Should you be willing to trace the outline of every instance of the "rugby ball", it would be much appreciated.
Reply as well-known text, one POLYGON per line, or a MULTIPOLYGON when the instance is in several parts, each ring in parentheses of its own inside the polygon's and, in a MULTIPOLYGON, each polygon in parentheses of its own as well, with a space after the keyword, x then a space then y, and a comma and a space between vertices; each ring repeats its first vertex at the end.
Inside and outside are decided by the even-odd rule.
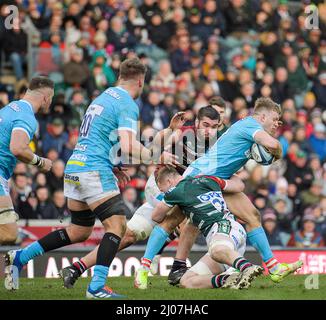
POLYGON ((256 143, 254 143, 251 148, 251 155, 253 160, 262 165, 270 165, 274 160, 274 156, 264 147, 263 146, 256 143))

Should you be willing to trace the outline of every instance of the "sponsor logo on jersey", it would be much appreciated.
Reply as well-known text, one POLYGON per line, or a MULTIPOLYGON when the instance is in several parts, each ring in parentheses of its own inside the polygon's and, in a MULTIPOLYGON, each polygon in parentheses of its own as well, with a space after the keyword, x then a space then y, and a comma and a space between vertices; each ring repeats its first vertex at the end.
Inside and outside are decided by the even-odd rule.
POLYGON ((121 98, 119 94, 112 89, 110 88, 106 90, 105 93, 108 94, 114 98, 119 100, 121 98))
POLYGON ((245 156, 249 159, 253 158, 252 157, 252 155, 249 148, 246 152, 245 150, 245 156))
POLYGON ((16 112, 22 111, 21 110, 18 104, 14 103, 10 103, 9 106, 10 108, 16 112))
POLYGON ((222 192, 218 191, 211 191, 197 196, 198 200, 204 203, 208 202, 212 204, 219 212, 223 212, 228 209, 227 208, 225 201, 222 195, 222 192))
POLYGON ((85 155, 77 154, 73 154, 70 158, 70 160, 76 160, 84 162, 87 160, 87 156, 85 155))
POLYGON ((88 146, 86 145, 85 145, 78 143, 77 145, 76 143, 75 150, 83 152, 86 151, 86 150, 88 146))
POLYGON ((65 178, 66 180, 70 180, 75 182, 79 182, 79 177, 78 176, 68 175, 70 174, 65 174, 65 178))

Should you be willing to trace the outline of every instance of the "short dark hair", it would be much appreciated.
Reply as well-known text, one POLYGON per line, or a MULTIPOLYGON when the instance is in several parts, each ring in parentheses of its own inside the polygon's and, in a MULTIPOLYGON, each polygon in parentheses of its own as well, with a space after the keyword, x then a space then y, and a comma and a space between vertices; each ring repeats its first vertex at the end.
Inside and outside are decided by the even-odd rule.
POLYGON ((46 77, 41 76, 37 76, 37 77, 32 78, 29 84, 28 90, 35 90, 39 89, 46 88, 54 89, 54 82, 48 78, 46 77))
POLYGON ((224 109, 226 109, 226 105, 225 101, 222 97, 218 96, 214 96, 216 97, 213 97, 209 100, 209 104, 212 105, 216 105, 223 108, 224 109))
POLYGON ((203 107, 198 111, 197 118, 200 122, 203 118, 203 117, 207 117, 212 120, 215 120, 220 121, 220 116, 219 112, 210 105, 203 107))
POLYGON ((140 75, 144 75, 146 73, 146 69, 145 65, 141 62, 139 58, 130 58, 132 59, 127 59, 121 63, 119 71, 119 75, 121 79, 127 80, 135 78, 140 75))

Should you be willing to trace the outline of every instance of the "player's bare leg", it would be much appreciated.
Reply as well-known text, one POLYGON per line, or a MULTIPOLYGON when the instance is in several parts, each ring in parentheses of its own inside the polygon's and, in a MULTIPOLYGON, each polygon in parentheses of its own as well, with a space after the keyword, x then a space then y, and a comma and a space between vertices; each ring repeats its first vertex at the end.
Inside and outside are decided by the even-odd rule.
POLYGON ((181 277, 180 282, 180 286, 184 288, 213 288, 212 284, 212 280, 211 280, 214 275, 218 275, 224 272, 226 268, 222 264, 218 263, 211 258, 207 253, 191 268, 181 277))
MULTIPOLYGON (((241 277, 235 285, 231 285, 226 287, 231 287, 235 289, 239 289, 248 288, 253 280, 258 276, 261 275, 264 269, 262 267, 252 264, 242 256, 235 250, 234 245, 229 236, 225 236, 222 234, 216 234, 211 238, 209 245, 209 254, 212 259, 217 262, 231 266, 235 269, 242 273, 241 277)), ((220 282, 215 284, 217 287, 222 284, 220 282)), ((212 279, 213 284, 215 280, 217 279, 212 279)))
POLYGON ((276 282, 280 282, 289 274, 293 273, 301 267, 303 263, 300 260, 293 263, 280 263, 275 259, 270 247, 265 233, 261 225, 260 214, 259 212, 244 193, 233 193, 235 194, 225 193, 223 195, 229 209, 236 216, 245 222, 246 222, 247 235, 250 242, 260 254, 271 276, 272 281, 276 282))
POLYGON ((189 256, 190 251, 199 233, 198 227, 196 227, 188 221, 181 230, 179 241, 175 258, 170 272, 168 276, 168 280, 169 284, 174 285, 178 284, 182 276, 187 270, 186 260, 189 256))
MULTIPOLYGON (((136 271, 134 283, 134 287, 141 289, 147 289, 147 279, 153 257, 156 255, 162 246, 160 245, 158 251, 156 245, 154 244, 157 240, 156 238, 157 234, 161 237, 159 241, 163 240, 164 243, 169 235, 185 218, 183 213, 178 206, 174 206, 169 212, 162 222, 153 229, 159 231, 155 234, 152 233, 148 241, 146 249, 144 256, 141 260, 141 267, 136 271), (151 259, 145 258, 149 256, 151 257, 151 259)), ((153 219, 155 222, 155 218, 153 215, 153 219)))
MULTIPOLYGON (((15 270, 15 272, 6 272, 5 284, 6 290, 11 290, 18 289, 18 285, 19 273, 24 265, 29 261, 34 258, 45 253, 71 244, 81 242, 87 239, 91 233, 93 227, 82 226, 71 223, 67 228, 53 231, 39 240, 34 242, 25 248, 20 250, 12 250, 7 253, 5 257, 6 268, 15 270)), ((75 200, 75 206, 72 208, 81 208, 83 209, 88 208, 86 204, 75 200)))
POLYGON ((16 221, 17 221, 18 217, 19 216, 15 213, 13 205, 10 197, 8 196, 0 196, 0 245, 9 244, 14 244, 17 238, 18 233, 18 229, 16 221))
MULTIPOLYGON (((99 246, 96 246, 93 250, 86 255, 75 262, 71 265, 64 268, 60 270, 59 274, 64 281, 64 287, 68 289, 73 288, 74 284, 83 273, 88 269, 94 266, 96 263, 97 254, 99 246)), ((136 236, 133 231, 127 228, 126 232, 120 243, 118 251, 122 250, 133 244, 137 242, 136 236)))
POLYGON ((104 228, 105 232, 97 251, 96 264, 94 268, 94 274, 86 292, 86 297, 90 299, 123 297, 115 293, 109 288, 106 285, 106 281, 110 266, 118 250, 121 240, 125 234, 126 228, 125 205, 122 200, 121 196, 117 197, 112 195, 93 203, 89 205, 90 209, 98 216, 101 221, 104 228))

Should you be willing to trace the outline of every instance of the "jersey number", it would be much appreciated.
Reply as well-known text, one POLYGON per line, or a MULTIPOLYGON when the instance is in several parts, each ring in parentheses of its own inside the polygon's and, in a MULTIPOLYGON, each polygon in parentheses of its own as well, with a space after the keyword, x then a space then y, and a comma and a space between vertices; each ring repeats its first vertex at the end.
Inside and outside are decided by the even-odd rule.
POLYGON ((87 138, 88 136, 91 124, 96 115, 100 115, 102 112, 104 108, 102 106, 98 105, 90 105, 87 110, 83 118, 83 120, 80 129, 80 136, 84 138, 87 138))

